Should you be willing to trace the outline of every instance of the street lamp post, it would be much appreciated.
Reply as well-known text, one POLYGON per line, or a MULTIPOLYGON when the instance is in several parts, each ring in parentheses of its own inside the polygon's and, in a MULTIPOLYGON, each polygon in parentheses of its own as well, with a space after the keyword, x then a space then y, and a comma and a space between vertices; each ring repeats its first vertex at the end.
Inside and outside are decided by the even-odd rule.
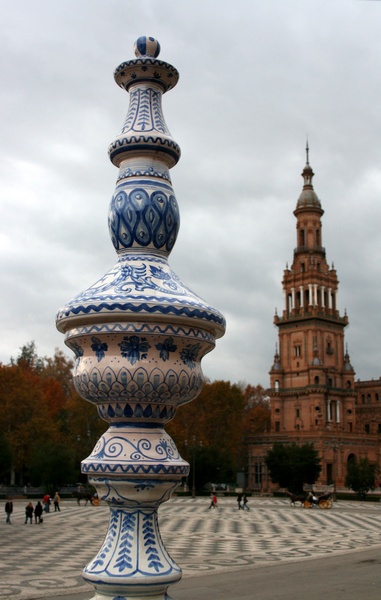
MULTIPOLYGON (((195 473, 196 471, 196 452, 197 438, 194 434, 192 437, 191 455, 192 465, 192 489, 191 493, 193 500, 196 496, 195 473)), ((187 448, 188 446, 188 440, 186 439, 184 443, 187 448)), ((201 448, 202 444, 202 441, 199 441, 198 444, 201 448)))
POLYGON ((196 495, 195 482, 195 440, 196 442, 195 436, 193 436, 192 455, 192 498, 194 499, 196 495))
POLYGON ((339 449, 343 444, 342 442, 338 442, 335 437, 331 439, 333 440, 325 442, 326 445, 332 448, 333 454, 332 472, 333 490, 333 501, 337 500, 336 477, 337 462, 336 458, 336 454, 339 449))

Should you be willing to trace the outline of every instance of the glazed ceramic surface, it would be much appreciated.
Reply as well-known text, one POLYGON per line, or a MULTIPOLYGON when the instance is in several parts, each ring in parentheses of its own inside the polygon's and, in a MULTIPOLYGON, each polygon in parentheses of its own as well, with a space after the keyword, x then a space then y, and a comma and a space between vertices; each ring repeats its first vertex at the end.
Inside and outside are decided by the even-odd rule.
POLYGON ((194 399, 204 386, 200 359, 214 348, 215 339, 224 335, 225 323, 222 315, 191 291, 169 267, 168 258, 176 240, 180 224, 179 210, 168 170, 180 159, 180 148, 170 135, 162 111, 162 94, 175 86, 178 80, 178 72, 174 67, 158 59, 160 45, 154 38, 142 37, 135 44, 135 59, 122 63, 114 73, 117 84, 129 93, 130 103, 123 129, 109 146, 110 159, 119 170, 115 191, 110 202, 108 221, 110 236, 117 254, 117 262, 100 279, 65 305, 57 314, 57 328, 66 335, 65 342, 75 355, 74 383, 79 394, 97 407, 100 417, 110 423, 109 429, 100 439, 89 457, 82 462, 82 470, 96 488, 100 498, 111 506, 109 528, 99 553, 83 572, 84 579, 96 587, 96 599, 164 598, 169 585, 181 579, 181 570, 168 555, 161 540, 157 520, 157 510, 189 472, 189 465, 181 458, 173 441, 163 429, 164 424, 175 416, 177 407, 194 399))

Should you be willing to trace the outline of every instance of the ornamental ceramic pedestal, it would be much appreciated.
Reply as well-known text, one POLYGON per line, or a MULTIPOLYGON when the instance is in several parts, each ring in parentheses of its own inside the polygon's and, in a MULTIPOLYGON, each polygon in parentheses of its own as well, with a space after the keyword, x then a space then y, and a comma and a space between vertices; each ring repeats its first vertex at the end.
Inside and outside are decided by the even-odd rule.
POLYGON ((169 173, 180 157, 180 148, 171 137, 163 116, 161 104, 162 94, 176 85, 179 74, 174 67, 158 59, 160 45, 152 38, 141 37, 135 44, 136 59, 121 64, 114 73, 116 83, 130 93, 130 104, 123 130, 110 145, 109 155, 119 174, 109 210, 109 232, 118 257, 116 265, 88 289, 77 296, 57 313, 57 328, 66 335, 65 342, 75 353, 74 384, 82 397, 96 405, 99 415, 111 425, 87 459, 82 462, 82 470, 96 488, 100 498, 110 505, 110 519, 107 534, 98 555, 84 568, 83 577, 97 589, 93 600, 161 599, 166 598, 167 587, 181 578, 181 570, 168 555, 161 539, 157 519, 157 509, 189 473, 189 465, 181 458, 173 441, 163 429, 164 424, 174 417, 177 407, 194 399, 202 389, 203 379, 200 362, 203 356, 214 348, 215 339, 223 335, 225 326, 224 318, 183 284, 169 266, 168 257, 175 243, 179 227, 179 212, 169 173))

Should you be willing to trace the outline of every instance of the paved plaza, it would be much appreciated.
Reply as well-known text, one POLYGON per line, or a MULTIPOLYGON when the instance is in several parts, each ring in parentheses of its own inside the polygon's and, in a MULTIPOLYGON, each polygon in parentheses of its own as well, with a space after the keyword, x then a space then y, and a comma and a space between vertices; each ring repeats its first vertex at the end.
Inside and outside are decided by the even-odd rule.
MULTIPOLYGON (((238 511, 235 499, 220 497, 218 510, 208 510, 209 498, 175 498, 162 505, 159 512, 160 530, 168 551, 183 570, 183 578, 208 574, 235 572, 255 566, 267 567, 287 562, 291 563, 381 547, 381 503, 336 502, 331 510, 315 508, 310 510, 291 506, 286 498, 252 498, 249 511, 238 511)), ((78 506, 75 501, 63 500, 60 512, 44 514, 44 524, 24 524, 25 500, 15 500, 11 526, 5 523, 5 511, 0 524, 0 600, 22 600, 53 597, 93 590, 81 579, 81 570, 98 551, 107 529, 108 519, 108 506, 78 506)))

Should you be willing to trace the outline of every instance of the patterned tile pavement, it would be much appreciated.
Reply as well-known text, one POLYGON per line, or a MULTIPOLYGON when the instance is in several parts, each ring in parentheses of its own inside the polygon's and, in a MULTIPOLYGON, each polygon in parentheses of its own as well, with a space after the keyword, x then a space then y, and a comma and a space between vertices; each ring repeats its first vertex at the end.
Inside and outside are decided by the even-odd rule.
MULTIPOLYGON (((254 498, 250 503, 251 511, 238 511, 235 498, 219 498, 219 510, 208 509, 208 498, 174 498, 160 507, 159 520, 161 533, 170 554, 183 569, 183 577, 244 568, 250 566, 309 559, 374 547, 381 547, 381 503, 336 502, 331 510, 314 509, 310 510, 290 506, 288 499, 254 498)), ((25 501, 16 500, 11 526, 6 524, 4 511, 0 526, 0 600, 27 600, 92 590, 81 578, 81 570, 98 551, 107 529, 108 506, 77 506, 76 501, 62 501, 61 512, 46 514, 42 525, 24 525, 25 501)))

